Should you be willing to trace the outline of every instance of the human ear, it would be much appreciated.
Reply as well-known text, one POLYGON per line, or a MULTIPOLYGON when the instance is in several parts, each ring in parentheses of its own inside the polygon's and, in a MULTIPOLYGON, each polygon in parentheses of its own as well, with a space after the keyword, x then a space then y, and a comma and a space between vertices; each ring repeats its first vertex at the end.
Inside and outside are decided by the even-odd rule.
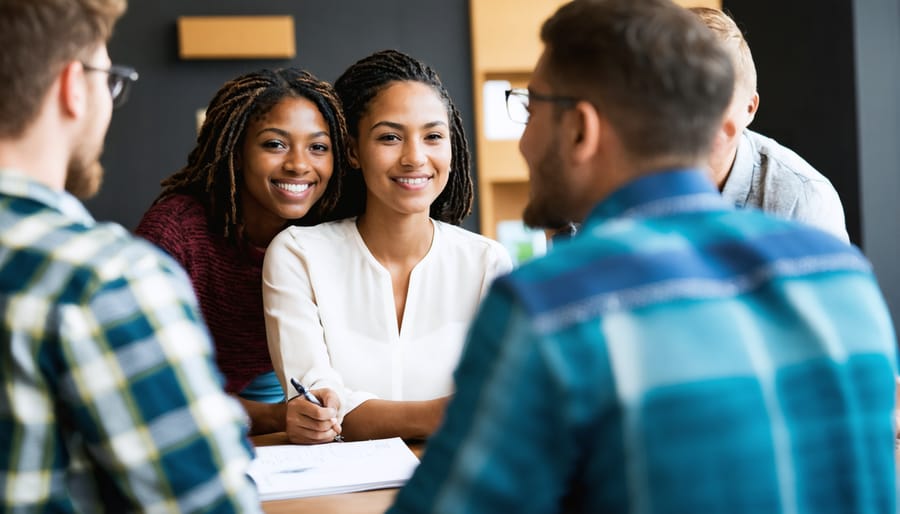
POLYGON ((571 146, 571 155, 576 163, 582 163, 591 160, 597 152, 602 132, 602 125, 599 113, 591 103, 586 101, 579 101, 569 112, 567 119, 569 138, 571 146))
POLYGON ((357 138, 349 137, 347 141, 347 152, 348 162, 353 169, 361 169, 361 166, 359 165, 358 148, 358 143, 356 139, 357 138))
POLYGON ((748 117, 746 122, 748 126, 753 120, 758 109, 760 100, 758 92, 754 92, 749 101, 747 107, 747 113, 748 117))
POLYGON ((80 118, 84 116, 87 110, 87 93, 84 69, 80 62, 76 61, 70 61, 62 70, 57 79, 60 85, 59 94, 60 107, 63 113, 75 118, 80 118))
POLYGON ((735 137, 739 129, 738 125, 735 121, 733 116, 729 115, 726 115, 722 123, 721 132, 724 136, 725 140, 730 140, 735 137))

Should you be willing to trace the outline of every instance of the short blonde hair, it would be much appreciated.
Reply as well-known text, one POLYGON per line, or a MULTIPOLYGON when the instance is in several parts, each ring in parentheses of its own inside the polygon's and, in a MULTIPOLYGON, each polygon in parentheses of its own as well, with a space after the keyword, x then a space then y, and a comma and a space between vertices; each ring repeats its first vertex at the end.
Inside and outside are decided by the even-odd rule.
POLYGON ((721 10, 702 7, 695 7, 689 9, 713 32, 718 40, 722 43, 733 63, 735 70, 735 88, 744 87, 748 93, 755 93, 757 86, 757 75, 755 66, 749 46, 743 34, 732 18, 721 10))

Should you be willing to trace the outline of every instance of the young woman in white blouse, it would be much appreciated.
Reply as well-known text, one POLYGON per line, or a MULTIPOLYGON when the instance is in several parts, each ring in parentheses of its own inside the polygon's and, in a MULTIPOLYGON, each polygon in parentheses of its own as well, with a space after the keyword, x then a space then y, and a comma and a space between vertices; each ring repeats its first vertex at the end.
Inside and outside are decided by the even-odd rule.
POLYGON ((493 278, 512 269, 509 256, 499 243, 457 227, 470 210, 473 195, 468 150, 459 114, 434 70, 406 54, 390 50, 375 53, 350 66, 334 85, 344 106, 349 133, 349 170, 337 209, 343 219, 313 227, 292 227, 279 234, 268 247, 263 270, 263 290, 268 341, 274 367, 288 398, 287 434, 296 443, 329 442, 341 433, 346 440, 391 437, 426 438, 439 426, 448 396, 452 393, 452 373, 462 348, 467 327, 493 278), (289 379, 295 378, 322 403, 321 407, 299 396, 289 379))

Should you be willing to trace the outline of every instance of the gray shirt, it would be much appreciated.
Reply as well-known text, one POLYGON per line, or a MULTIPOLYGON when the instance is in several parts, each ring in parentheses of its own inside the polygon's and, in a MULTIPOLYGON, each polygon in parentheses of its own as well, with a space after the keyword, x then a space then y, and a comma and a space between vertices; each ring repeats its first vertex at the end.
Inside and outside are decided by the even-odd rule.
POLYGON ((779 217, 805 222, 832 234, 845 241, 849 241, 841 201, 830 181, 794 152, 770 138, 749 130, 744 130, 737 151, 735 160, 722 192, 723 196, 739 208, 755 207, 779 217))

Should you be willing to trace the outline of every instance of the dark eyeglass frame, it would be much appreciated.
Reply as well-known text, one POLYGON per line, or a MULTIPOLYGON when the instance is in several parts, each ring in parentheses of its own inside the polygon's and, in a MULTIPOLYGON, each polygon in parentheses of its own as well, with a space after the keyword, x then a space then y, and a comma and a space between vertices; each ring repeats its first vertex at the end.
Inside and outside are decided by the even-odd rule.
POLYGON ((108 86, 114 107, 119 107, 125 102, 130 84, 138 80, 139 76, 138 72, 132 67, 120 65, 112 65, 108 68, 102 68, 93 66, 82 62, 82 66, 85 71, 102 72, 108 74, 108 86))
POLYGON ((574 97, 561 95, 546 95, 538 93, 522 88, 514 88, 505 91, 505 99, 508 115, 511 120, 518 123, 524 124, 528 124, 528 119, 523 120, 518 118, 513 112, 514 112, 510 105, 510 98, 517 98, 519 102, 526 107, 526 113, 528 113, 527 108, 532 100, 555 103, 569 109, 576 105, 579 99, 574 97))

